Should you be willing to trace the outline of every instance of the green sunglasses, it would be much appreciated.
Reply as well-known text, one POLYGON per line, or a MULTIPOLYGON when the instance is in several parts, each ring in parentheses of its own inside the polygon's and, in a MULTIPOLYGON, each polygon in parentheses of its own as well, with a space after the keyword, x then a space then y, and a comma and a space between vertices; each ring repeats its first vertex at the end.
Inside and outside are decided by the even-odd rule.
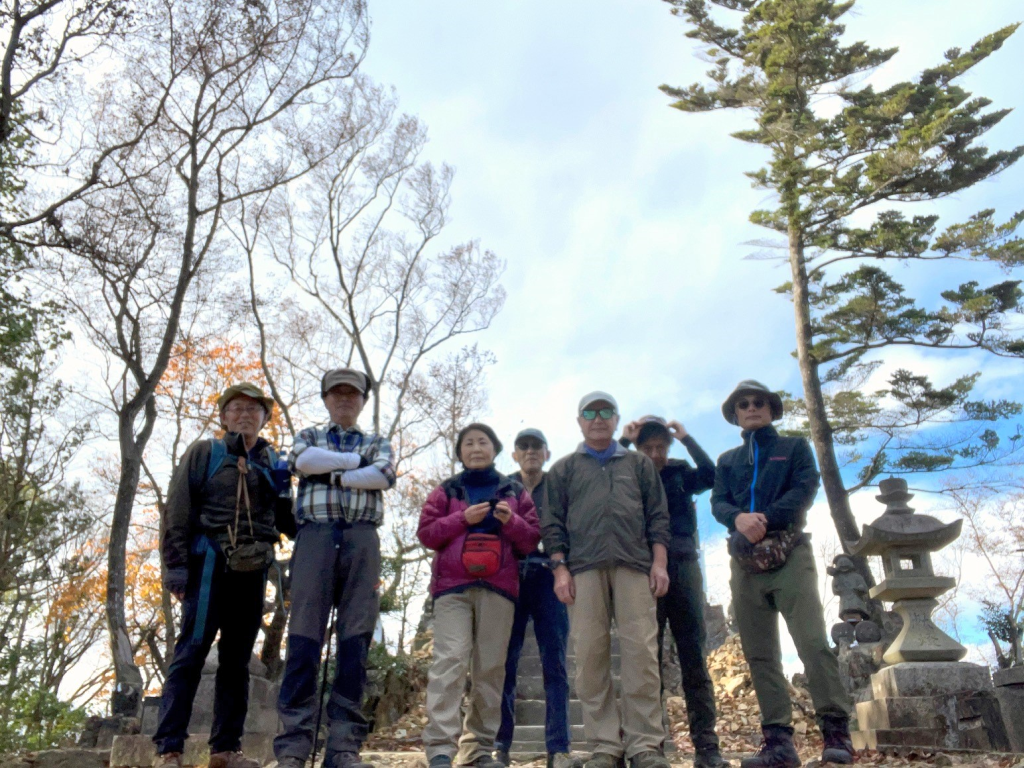
POLYGON ((598 410, 592 409, 585 409, 581 411, 581 414, 584 419, 588 421, 592 421, 598 416, 605 420, 609 420, 616 415, 616 410, 613 408, 602 408, 598 410))

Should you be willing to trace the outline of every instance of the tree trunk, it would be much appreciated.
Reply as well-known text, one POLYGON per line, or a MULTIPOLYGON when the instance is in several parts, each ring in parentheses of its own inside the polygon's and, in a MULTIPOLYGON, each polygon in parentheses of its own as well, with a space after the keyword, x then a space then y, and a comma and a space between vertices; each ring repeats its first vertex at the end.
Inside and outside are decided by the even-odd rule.
POLYGON ((109 541, 106 606, 110 645, 115 674, 115 686, 112 697, 112 715, 136 717, 140 712, 143 683, 140 671, 134 661, 134 655, 127 628, 125 608, 126 550, 132 512, 141 472, 141 446, 136 444, 131 413, 123 411, 119 416, 119 437, 121 456, 121 472, 114 504, 109 541))
MULTIPOLYGON (((849 496, 842 478, 832 439, 832 430, 828 420, 817 362, 812 355, 813 336, 811 323, 808 280, 804 257, 804 246, 800 230, 792 225, 789 230, 789 253, 792 276, 792 294, 795 316, 797 356, 800 370, 811 437, 818 460, 822 484, 830 511, 843 551, 848 553, 850 545, 860 539, 861 534, 849 503, 849 496)), ((865 557, 851 557, 869 587, 876 583, 865 557)))

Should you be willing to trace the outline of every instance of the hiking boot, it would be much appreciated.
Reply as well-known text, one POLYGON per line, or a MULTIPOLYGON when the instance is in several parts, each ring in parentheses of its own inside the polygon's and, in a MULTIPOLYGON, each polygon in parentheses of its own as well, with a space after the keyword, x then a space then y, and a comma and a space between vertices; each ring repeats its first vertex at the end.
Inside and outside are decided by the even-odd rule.
POLYGON ((157 755, 154 764, 154 768, 182 768, 182 754, 179 752, 171 752, 157 755))
POLYGON ((323 764, 323 768, 376 768, 373 764, 362 761, 359 752, 355 751, 342 751, 325 756, 323 764))
POLYGON ((467 764, 476 768, 505 768, 504 764, 490 755, 491 754, 482 754, 473 759, 471 762, 467 764))
POLYGON ((583 768, 583 760, 570 752, 562 753, 549 753, 547 757, 547 768, 583 768))
POLYGON ((592 754, 591 758, 584 763, 584 768, 621 768, 623 764, 622 758, 606 753, 596 752, 592 754))
POLYGON ((283 756, 276 759, 276 768, 304 768, 305 764, 305 760, 292 756, 283 756))
POLYGON ((849 732, 849 722, 847 718, 826 716, 821 718, 820 726, 822 733, 824 744, 821 760, 822 763, 851 764, 854 759, 855 752, 849 732))
POLYGON ((793 728, 788 726, 762 726, 763 739, 759 749, 753 756, 741 760, 741 768, 799 768, 802 764, 792 740, 793 728))
POLYGON ((499 763, 507 768, 511 765, 511 758, 508 750, 499 750, 501 749, 495 751, 493 755, 495 762, 499 763))
POLYGON ((261 768, 261 762, 252 758, 245 757, 241 751, 223 751, 221 752, 211 752, 208 764, 208 768, 261 768))
POLYGON ((714 747, 696 751, 693 763, 694 768, 730 768, 730 763, 723 758, 718 747, 714 747))
POLYGON ((452 758, 446 755, 436 755, 429 759, 429 768, 452 768, 452 758))
POLYGON ((629 761, 630 768, 671 768, 669 761, 658 751, 649 750, 634 755, 629 761))

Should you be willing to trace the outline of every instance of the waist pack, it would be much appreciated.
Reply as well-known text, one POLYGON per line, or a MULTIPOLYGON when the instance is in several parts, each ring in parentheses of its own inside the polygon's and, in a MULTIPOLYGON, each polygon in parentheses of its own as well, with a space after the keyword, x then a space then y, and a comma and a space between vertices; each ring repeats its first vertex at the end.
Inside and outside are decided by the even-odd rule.
POLYGON ((775 571, 784 565, 795 548, 807 540, 803 531, 770 531, 757 544, 752 544, 737 530, 730 536, 728 548, 730 554, 745 571, 755 574, 775 571))
POLYGON ((502 562, 502 542, 498 535, 483 533, 471 533, 466 536, 461 557, 462 563, 467 573, 474 578, 487 578, 496 574, 500 569, 502 562))
POLYGON ((236 506, 234 526, 228 526, 229 544, 224 550, 228 568, 237 572, 248 572, 264 570, 274 562, 274 552, 271 542, 259 541, 240 542, 238 536, 241 506, 244 501, 251 537, 255 535, 251 514, 251 508, 246 479, 248 465, 245 457, 239 456, 238 461, 239 478, 236 496, 236 506))

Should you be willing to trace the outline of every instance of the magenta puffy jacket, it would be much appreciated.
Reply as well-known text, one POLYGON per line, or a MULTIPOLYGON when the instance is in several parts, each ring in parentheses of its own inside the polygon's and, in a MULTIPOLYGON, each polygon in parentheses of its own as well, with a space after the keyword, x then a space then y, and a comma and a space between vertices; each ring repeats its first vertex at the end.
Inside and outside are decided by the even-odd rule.
POLYGON ((521 483, 501 474, 496 494, 498 498, 507 502, 512 512, 509 522, 501 526, 502 553, 501 566, 497 573, 485 579, 479 579, 468 575, 462 563, 462 549, 469 530, 463 512, 470 506, 459 474, 450 478, 433 490, 422 507, 417 536, 424 546, 435 551, 432 567, 431 594, 435 597, 461 586, 477 583, 485 584, 513 600, 518 599, 519 587, 518 559, 535 551, 540 539, 539 521, 534 503, 529 493, 521 483))

